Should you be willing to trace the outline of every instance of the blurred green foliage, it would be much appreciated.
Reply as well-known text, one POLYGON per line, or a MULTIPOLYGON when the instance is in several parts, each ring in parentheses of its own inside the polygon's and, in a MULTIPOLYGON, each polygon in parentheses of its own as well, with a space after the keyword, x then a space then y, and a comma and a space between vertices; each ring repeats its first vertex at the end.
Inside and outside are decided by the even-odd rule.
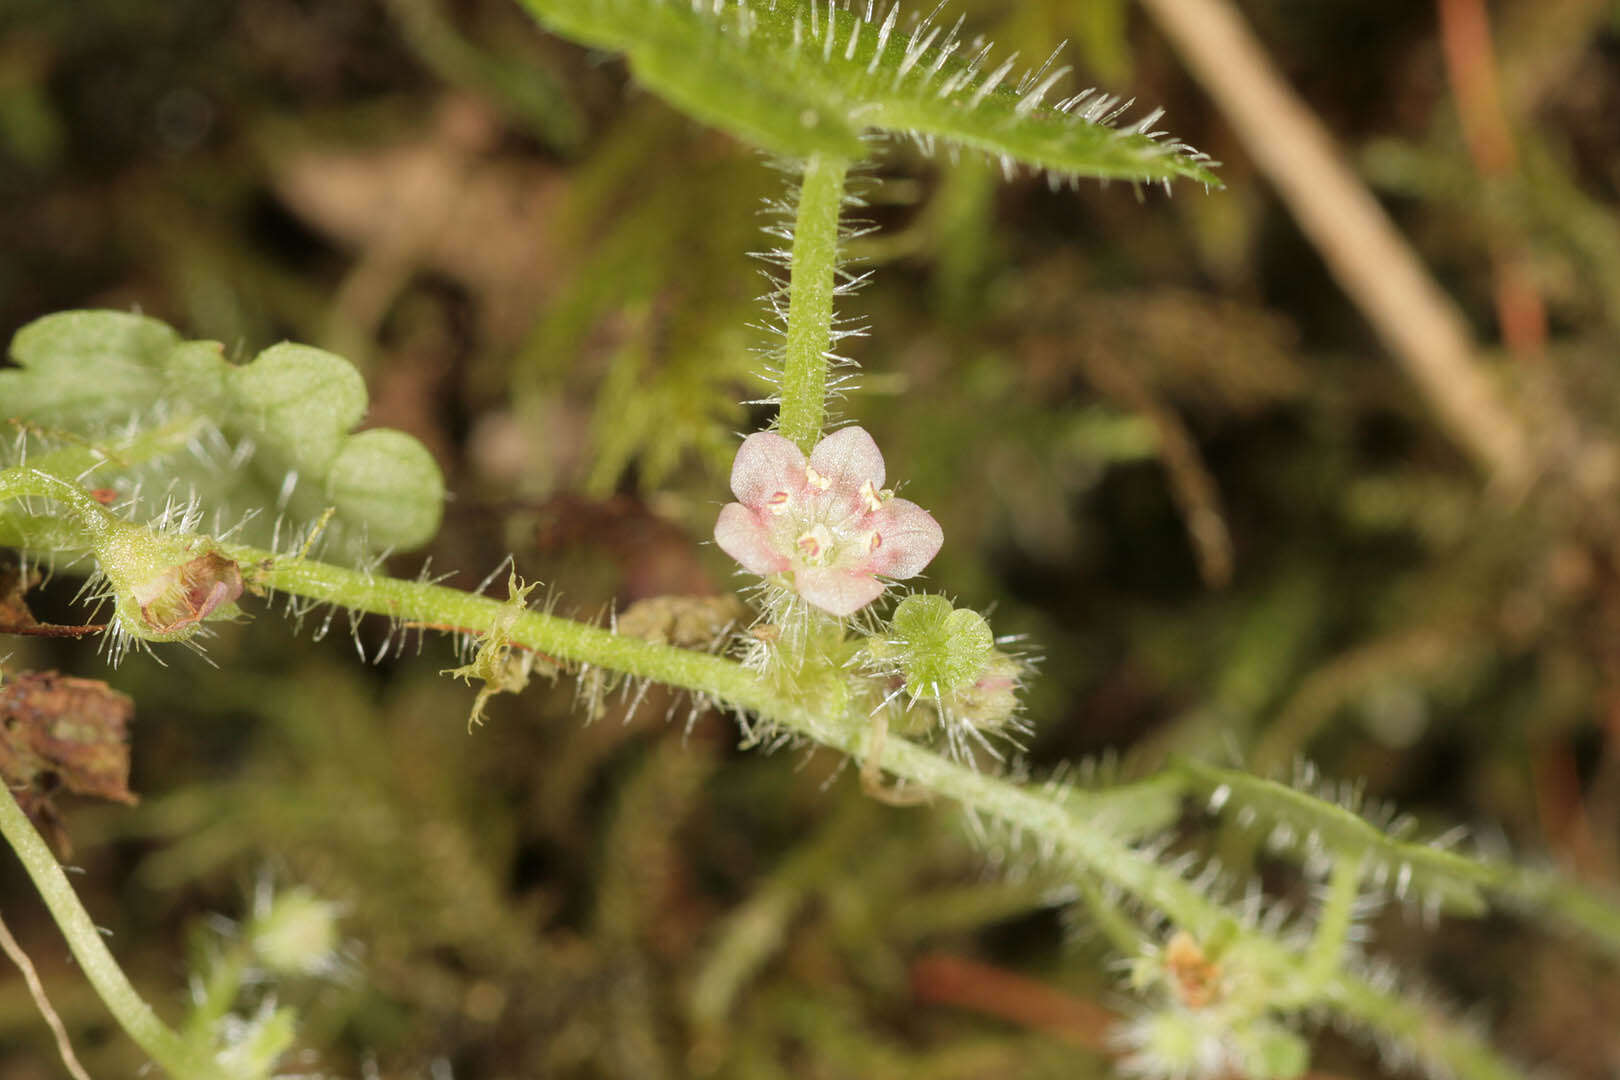
MULTIPOLYGON (((984 163, 886 146, 860 184, 875 231, 855 244, 876 279, 842 308, 872 328, 847 348, 866 368, 843 412, 877 433, 904 496, 932 509, 948 536, 929 581, 1047 657, 1030 695, 1032 769, 1115 749, 1130 772, 1179 751, 1285 770, 1298 753, 1437 826, 1468 822, 1611 889, 1620 877, 1620 519, 1615 518, 1620 344, 1620 29, 1611 4, 1512 0, 1498 5, 1500 68, 1522 167, 1487 184, 1471 166, 1441 70, 1432 8, 1399 3, 1243 4, 1280 63, 1336 132, 1486 340, 1494 334, 1493 252, 1522 246, 1551 331, 1540 359, 1491 356, 1554 463, 1520 505, 1494 501, 1388 360, 1152 27, 1122 0, 956 5, 1005 49, 1039 57, 1069 36, 1086 79, 1169 108, 1173 131, 1225 161, 1221 195, 1004 182, 984 163), (1231 552, 1230 582, 1211 587, 1219 559, 1189 525, 1200 509, 1218 515, 1231 552)), ((501 0, 10 3, 0 17, 0 328, 75 306, 140 309, 244 358, 282 339, 314 341, 362 362, 377 424, 409 430, 435 451, 455 493, 432 562, 470 588, 505 557, 586 616, 652 596, 725 589, 732 568, 706 545, 737 433, 758 426, 760 383, 762 205, 781 185, 761 159, 638 91, 621 64, 547 37, 501 0)), ((267 615, 222 632, 208 665, 188 655, 133 660, 107 678, 138 700, 133 809, 72 808, 81 892, 150 1001, 178 992, 188 931, 210 912, 242 915, 262 874, 343 904, 354 975, 307 988, 305 1041, 330 1073, 418 1077, 445 1061, 457 1076, 1066 1077, 1107 1071, 1106 1059, 931 983, 928 954, 970 957, 1083 999, 1111 1000, 1096 929, 1068 896, 973 846, 950 814, 875 808, 828 756, 738 754, 731 722, 657 695, 587 723, 566 682, 491 702, 487 726, 467 734, 468 690, 436 676, 454 660, 438 641, 372 666, 314 618, 300 636, 267 615)), ((1392 958, 1451 997, 1482 1002, 1506 1051, 1583 1077, 1613 1072, 1620 989, 1612 964, 1506 919, 1422 929, 1382 920, 1392 958)), ((140 1064, 70 968, 20 874, 0 865, 0 900, 95 1075, 131 1075, 140 1064)), ((51 1076, 54 1054, 20 979, 0 976, 0 1073, 51 1076)), ((1183 839, 1285 894, 1302 889, 1243 836, 1187 823, 1183 839)), ((8 638, 6 666, 105 674, 89 647, 8 638)), ((1318 1068, 1366 1075, 1371 1053, 1323 1036, 1318 1068)), ((30 597, 40 616, 72 621, 69 584, 30 597)), ((370 657, 383 628, 359 622, 354 642, 370 657)))

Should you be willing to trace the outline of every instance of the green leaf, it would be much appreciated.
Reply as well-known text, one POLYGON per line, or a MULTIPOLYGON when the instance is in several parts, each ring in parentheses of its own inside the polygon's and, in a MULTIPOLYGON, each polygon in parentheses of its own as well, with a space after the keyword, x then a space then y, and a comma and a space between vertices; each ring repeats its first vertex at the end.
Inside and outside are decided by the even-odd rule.
POLYGON ((780 78, 780 72, 763 79, 752 56, 735 50, 706 48, 694 54, 679 45, 680 35, 670 35, 658 44, 632 46, 630 53, 633 68, 643 84, 689 115, 764 149, 796 158, 819 154, 846 159, 863 158, 868 150, 860 138, 860 131, 838 112, 818 107, 810 95, 780 78), (750 87, 748 92, 716 95, 716 87, 750 87))
POLYGON ((227 382, 236 428, 276 454, 280 461, 308 476, 325 476, 350 431, 363 418, 369 400, 363 379, 352 365, 340 357, 313 347, 284 343, 261 352, 249 365, 230 370, 227 382))
POLYGON ((326 477, 325 494, 341 518, 365 523, 371 543, 409 549, 427 542, 438 531, 444 493, 441 475, 434 458, 418 440, 398 430, 373 429, 346 438, 326 477))
MULTIPOLYGON (((442 477, 429 452, 410 436, 382 428, 351 435, 367 410, 365 381, 347 360, 317 348, 285 343, 266 349, 245 366, 231 365, 218 342, 185 342, 167 325, 143 316, 107 311, 76 311, 47 316, 19 330, 10 349, 21 370, 0 372, 0 416, 26 421, 48 443, 64 436, 82 445, 107 444, 106 452, 63 454, 64 478, 73 479, 93 464, 98 485, 114 484, 122 471, 127 492, 140 487, 149 504, 134 507, 136 516, 156 514, 171 497, 173 481, 185 483, 226 522, 260 510, 243 538, 267 543, 283 516, 293 527, 320 518, 329 507, 336 511, 326 533, 328 556, 354 560, 380 548, 405 549, 425 543, 437 530, 444 494, 442 477), (207 454, 175 454, 142 464, 119 450, 141 440, 118 435, 160 417, 168 430, 187 417, 212 422, 231 445, 253 448, 245 463, 207 454)), ((188 439, 171 440, 170 451, 186 446, 188 439)), ((199 429, 181 424, 180 434, 199 429)))
POLYGON ((774 153, 800 158, 822 155, 855 160, 866 156, 869 133, 911 135, 928 147, 937 139, 1070 178, 1083 176, 1158 182, 1180 177, 1217 185, 1206 156, 1150 130, 1158 112, 1123 130, 1110 126, 1122 109, 1117 99, 1091 91, 1046 103, 1066 69, 1047 66, 1018 77, 1011 61, 994 61, 988 48, 968 47, 958 31, 930 18, 900 20, 897 6, 881 13, 869 4, 847 12, 828 2, 737 0, 697 3, 686 0, 522 0, 546 28, 587 45, 625 53, 639 81, 684 111, 774 153))
MULTIPOLYGON (((227 385, 232 369, 224 360, 223 349, 219 343, 208 341, 192 341, 175 346, 162 360, 164 378, 163 391, 167 398, 189 402, 199 413, 222 418, 231 411, 231 402, 227 385)), ((126 400, 123 404, 124 416, 128 415, 134 403, 126 400)))
POLYGON ((0 411, 5 419, 22 419, 41 426, 79 430, 127 421, 133 410, 147 409, 162 392, 161 364, 180 339, 178 334, 162 322, 139 315, 118 312, 76 311, 47 316, 25 326, 14 336, 9 354, 23 369, 0 372, 0 411))

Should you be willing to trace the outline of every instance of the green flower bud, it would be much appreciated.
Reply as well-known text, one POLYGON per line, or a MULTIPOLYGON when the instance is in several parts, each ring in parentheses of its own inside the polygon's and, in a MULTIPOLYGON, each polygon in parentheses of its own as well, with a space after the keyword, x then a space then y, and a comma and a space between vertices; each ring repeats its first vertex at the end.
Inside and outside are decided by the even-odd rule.
POLYGON ((945 597, 929 594, 916 594, 906 597, 896 608, 889 630, 890 642, 900 663, 908 692, 914 697, 941 699, 971 688, 980 677, 994 650, 994 637, 984 617, 969 609, 955 609, 945 597))
POLYGON ((1274 1022, 1259 1020, 1252 1024, 1242 1040, 1247 1074, 1260 1080, 1292 1080, 1306 1072, 1310 1062, 1309 1044, 1303 1037, 1274 1022))
POLYGON ((281 892, 272 899, 267 908, 250 922, 247 928, 246 939, 259 963, 273 973, 283 975, 318 975, 330 970, 335 965, 338 942, 338 905, 320 899, 307 889, 299 887, 281 892))
POLYGON ((965 748, 964 736, 978 737, 979 732, 1019 730, 1017 695, 1026 663, 996 647, 996 640, 985 618, 973 610, 956 608, 943 596, 914 593, 900 602, 885 633, 868 638, 864 648, 869 670, 903 682, 905 692, 913 701, 931 702, 954 744, 965 748))
POLYGON ((199 537, 158 535, 121 523, 111 523, 97 540, 96 552, 99 565, 109 582, 116 601, 115 620, 122 631, 135 638, 157 641, 183 640, 195 633, 202 621, 215 614, 228 614, 244 588, 239 565, 220 554, 209 539, 199 537))
POLYGON ((1129 1070, 1144 1076, 1195 1078, 1199 1080, 1214 1080, 1225 1061, 1220 1027, 1203 1014, 1176 1009, 1165 1009, 1138 1017, 1121 1033, 1123 1042, 1132 1049, 1125 1059, 1129 1070))

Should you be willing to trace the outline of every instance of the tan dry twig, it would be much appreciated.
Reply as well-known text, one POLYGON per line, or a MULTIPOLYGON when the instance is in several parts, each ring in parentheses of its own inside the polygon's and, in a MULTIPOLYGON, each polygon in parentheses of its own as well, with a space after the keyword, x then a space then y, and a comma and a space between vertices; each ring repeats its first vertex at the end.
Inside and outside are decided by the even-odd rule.
POLYGON ((21 971, 31 996, 54 1036, 65 1068, 74 1080, 91 1080, 76 1056, 64 1026, 50 1003, 30 959, 11 934, 3 919, 0 917, 0 947, 21 971))
POLYGON ((1324 126, 1285 82, 1229 0, 1143 0, 1143 4, 1179 53, 1189 70, 1213 97, 1261 171, 1271 180, 1303 232, 1317 248, 1335 279, 1364 314, 1429 401, 1450 433, 1483 468, 1501 493, 1512 499, 1525 491, 1537 471, 1526 430, 1476 362, 1474 345, 1463 315, 1432 278, 1368 190, 1343 161, 1324 126))

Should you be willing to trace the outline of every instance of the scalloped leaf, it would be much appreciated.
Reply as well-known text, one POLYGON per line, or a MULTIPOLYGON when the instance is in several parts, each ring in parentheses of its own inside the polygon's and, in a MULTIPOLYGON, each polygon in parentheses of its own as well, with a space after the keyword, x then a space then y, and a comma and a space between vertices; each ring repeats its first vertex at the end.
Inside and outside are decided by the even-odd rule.
POLYGON ((127 421, 134 411, 149 408, 163 392, 162 361, 182 340, 167 324, 142 316, 117 312, 68 312, 41 318, 21 328, 13 338, 10 354, 23 370, 0 371, 0 409, 6 419, 17 418, 46 427, 85 431, 127 421))
POLYGON ((333 460, 325 478, 324 496, 340 517, 364 522, 372 535, 387 538, 421 538, 417 543, 424 542, 436 533, 442 512, 444 494, 442 482, 428 483, 427 478, 439 479, 438 466, 425 446, 407 433, 391 429, 371 429, 348 437, 333 460))
MULTIPOLYGON (((248 528, 262 543, 271 537, 278 513, 300 524, 320 517, 329 506, 335 511, 329 533, 338 557, 359 558, 376 549, 419 547, 437 532, 444 495, 443 477, 428 451, 410 435, 382 428, 351 434, 369 403, 363 378, 347 360, 319 349, 287 343, 272 346, 241 367, 227 362, 220 343, 184 340, 169 326, 149 317, 114 311, 75 311, 46 316, 20 329, 10 350, 21 369, 0 372, 0 411, 47 433, 91 440, 137 422, 193 416, 208 418, 234 445, 253 447, 246 471, 239 462, 170 458, 145 479, 154 499, 168 499, 167 480, 183 478, 228 520, 257 508, 276 508, 248 528)), ((136 509, 138 513, 156 513, 156 505, 136 509)))
POLYGON ((313 347, 284 343, 262 351, 250 364, 230 370, 226 377, 227 395, 234 408, 235 426, 302 474, 325 477, 353 428, 363 418, 369 402, 364 380, 350 363, 335 355, 313 347))
POLYGON ((869 132, 911 135, 928 147, 937 139, 994 155, 1009 169, 1016 161, 1065 179, 1088 177, 1154 182, 1185 178, 1218 187, 1208 157, 1151 129, 1161 114, 1156 111, 1123 130, 1111 126, 1128 104, 1093 89, 1045 104, 1067 69, 1046 64, 1013 80, 1015 58, 993 63, 989 46, 960 38, 960 22, 948 29, 930 17, 902 22, 897 4, 880 11, 870 1, 851 10, 820 0, 522 0, 535 19, 563 37, 625 54, 639 81, 684 111, 768 151, 799 159, 821 154, 857 160, 866 156, 869 132))

